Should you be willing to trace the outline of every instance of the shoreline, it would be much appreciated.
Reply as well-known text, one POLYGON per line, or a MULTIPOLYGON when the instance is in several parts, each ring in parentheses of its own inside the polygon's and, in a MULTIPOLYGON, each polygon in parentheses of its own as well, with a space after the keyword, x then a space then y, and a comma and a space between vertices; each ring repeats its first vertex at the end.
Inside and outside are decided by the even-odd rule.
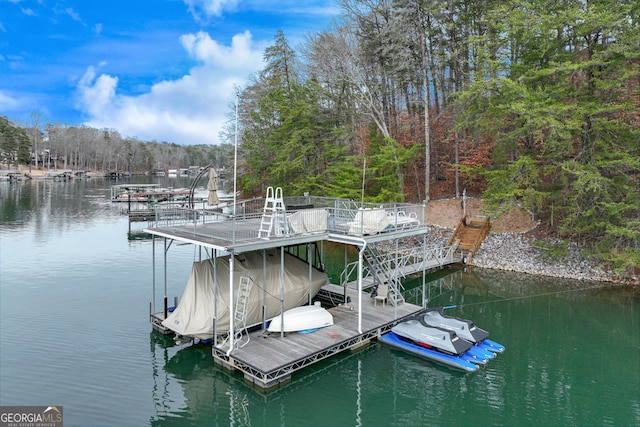
MULTIPOLYGON (((523 273, 540 276, 589 281, 609 282, 613 284, 622 285, 640 286, 640 277, 623 277, 605 269, 601 264, 585 258, 580 255, 580 249, 576 244, 570 243, 568 249, 570 254, 565 258, 546 258, 543 250, 533 245, 537 239, 528 234, 538 226, 534 224, 525 231, 506 232, 500 231, 490 231, 482 243, 478 251, 473 258, 471 266, 481 268, 523 273)), ((460 212, 439 213, 437 217, 439 221, 448 225, 430 223, 426 224, 430 229, 427 240, 431 244, 441 244, 449 239, 454 229, 450 225, 459 221, 460 212)), ((470 216, 479 215, 481 210, 479 199, 468 198, 470 216)), ((48 171, 33 168, 31 172, 26 171, 34 178, 43 178, 48 171)), ((432 200, 428 203, 445 202, 455 200, 456 206, 459 202, 455 199, 432 200)), ((24 168, 20 168, 21 172, 25 173, 24 168)))
MULTIPOLYGON (((618 285, 640 286, 640 281, 638 277, 625 278, 604 269, 602 265, 581 256, 579 248, 576 244, 570 244, 568 257, 562 258, 545 258, 543 250, 533 245, 537 238, 527 235, 530 230, 525 232, 496 232, 490 231, 473 257, 471 267, 475 267, 530 274, 534 275, 588 281, 608 282, 618 285)), ((434 236, 433 242, 447 240, 454 230, 449 228, 435 225, 428 225, 433 230, 429 234, 434 236)))

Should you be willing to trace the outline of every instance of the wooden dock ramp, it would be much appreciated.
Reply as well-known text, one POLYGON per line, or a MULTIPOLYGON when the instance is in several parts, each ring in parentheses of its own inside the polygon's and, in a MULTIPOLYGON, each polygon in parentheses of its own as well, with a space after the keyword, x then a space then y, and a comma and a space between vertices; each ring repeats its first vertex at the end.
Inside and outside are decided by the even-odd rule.
POLYGON ((473 255, 476 253, 485 237, 488 233, 490 229, 490 219, 486 217, 475 218, 470 221, 465 214, 455 229, 453 234, 447 243, 448 247, 458 241, 458 248, 463 254, 463 262, 471 266, 473 255))

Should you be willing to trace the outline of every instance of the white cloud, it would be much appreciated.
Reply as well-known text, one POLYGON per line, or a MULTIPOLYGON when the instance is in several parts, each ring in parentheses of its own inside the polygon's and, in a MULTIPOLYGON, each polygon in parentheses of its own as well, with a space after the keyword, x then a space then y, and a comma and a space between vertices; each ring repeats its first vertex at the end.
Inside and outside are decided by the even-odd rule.
POLYGON ((18 101, 14 98, 10 96, 5 94, 1 91, 0 92, 0 111, 6 111, 11 110, 18 106, 18 101))
POLYGON ((117 102, 116 95, 116 89, 119 78, 103 74, 96 78, 96 72, 94 67, 90 65, 79 82, 78 87, 80 89, 81 97, 80 103, 91 116, 102 116, 113 107, 115 102, 117 102))
POLYGON ((98 75, 94 66, 89 67, 78 84, 78 107, 91 117, 85 124, 97 128, 114 128, 124 135, 146 140, 168 141, 183 144, 220 144, 218 136, 226 119, 229 104, 235 97, 234 87, 242 85, 248 76, 262 67, 262 54, 264 45, 255 44, 249 32, 235 35, 230 46, 223 45, 212 39, 206 32, 181 36, 181 42, 187 53, 199 63, 180 79, 163 81, 152 86, 149 92, 136 96, 125 96, 117 93, 118 78, 107 74, 98 75))
POLYGON ((77 21, 81 21, 79 14, 72 8, 70 7, 65 9, 66 14, 68 14, 73 20, 77 21))
POLYGON ((213 16, 221 16, 224 10, 233 10, 236 6, 238 0, 183 0, 188 7, 189 12, 197 19, 200 19, 200 10, 208 17, 213 16))
POLYGON ((233 36, 231 46, 225 46, 220 44, 211 38, 208 33, 202 31, 195 34, 191 34, 183 35, 180 39, 181 43, 190 56, 200 62, 207 64, 215 64, 215 66, 228 70, 246 70, 247 66, 258 67, 262 64, 262 52, 257 52, 252 49, 253 40, 249 31, 233 36))

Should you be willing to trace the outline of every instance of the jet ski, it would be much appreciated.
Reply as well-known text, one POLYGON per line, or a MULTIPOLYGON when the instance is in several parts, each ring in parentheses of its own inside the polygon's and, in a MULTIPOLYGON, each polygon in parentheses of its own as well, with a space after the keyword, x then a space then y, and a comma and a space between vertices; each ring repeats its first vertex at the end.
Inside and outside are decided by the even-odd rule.
POLYGON ((416 317, 424 326, 441 328, 455 333, 459 337, 474 344, 483 349, 492 352, 503 352, 505 348, 501 345, 488 339, 489 333, 475 325, 472 321, 451 316, 445 315, 442 306, 438 308, 429 309, 425 312, 420 314, 416 317))
POLYGON ((442 308, 435 308, 433 309, 429 309, 422 315, 420 317, 421 322, 427 326, 442 328, 456 333, 459 337, 464 339, 473 343, 477 343, 485 339, 489 336, 488 332, 475 326, 472 321, 445 315, 442 308))
POLYGON ((485 364, 497 354, 504 351, 504 346, 488 339, 488 332, 475 326, 471 321, 444 315, 442 307, 421 312, 403 321, 392 327, 391 331, 379 337, 381 342, 429 359, 473 373, 479 365, 485 364))
POLYGON ((464 353, 473 347, 472 343, 461 338, 453 332, 435 327, 430 327, 415 319, 411 319, 400 323, 393 327, 391 331, 397 335, 411 341, 417 345, 427 348, 438 350, 445 353, 453 355, 459 355, 464 353))

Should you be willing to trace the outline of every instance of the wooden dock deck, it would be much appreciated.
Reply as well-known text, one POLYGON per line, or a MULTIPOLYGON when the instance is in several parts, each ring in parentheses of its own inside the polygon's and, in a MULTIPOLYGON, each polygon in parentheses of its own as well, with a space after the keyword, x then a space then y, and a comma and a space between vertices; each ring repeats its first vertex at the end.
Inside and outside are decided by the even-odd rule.
MULTIPOLYGON (((235 349, 228 355, 228 344, 218 347, 213 347, 212 351, 215 361, 226 369, 233 371, 240 371, 244 376, 245 381, 263 390, 273 388, 290 380, 293 373, 297 371, 338 353, 362 347, 389 330, 401 320, 422 310, 421 306, 405 303, 396 305, 378 303, 374 306, 374 300, 363 293, 362 306, 361 331, 358 330, 358 309, 359 299, 357 293, 352 293, 350 303, 327 309, 333 316, 334 324, 311 333, 285 333, 283 337, 278 333, 267 333, 261 330, 249 333, 248 340, 246 334, 239 340, 241 347, 235 349)), ((335 285, 327 285, 336 288, 341 292, 343 287, 335 285)))

